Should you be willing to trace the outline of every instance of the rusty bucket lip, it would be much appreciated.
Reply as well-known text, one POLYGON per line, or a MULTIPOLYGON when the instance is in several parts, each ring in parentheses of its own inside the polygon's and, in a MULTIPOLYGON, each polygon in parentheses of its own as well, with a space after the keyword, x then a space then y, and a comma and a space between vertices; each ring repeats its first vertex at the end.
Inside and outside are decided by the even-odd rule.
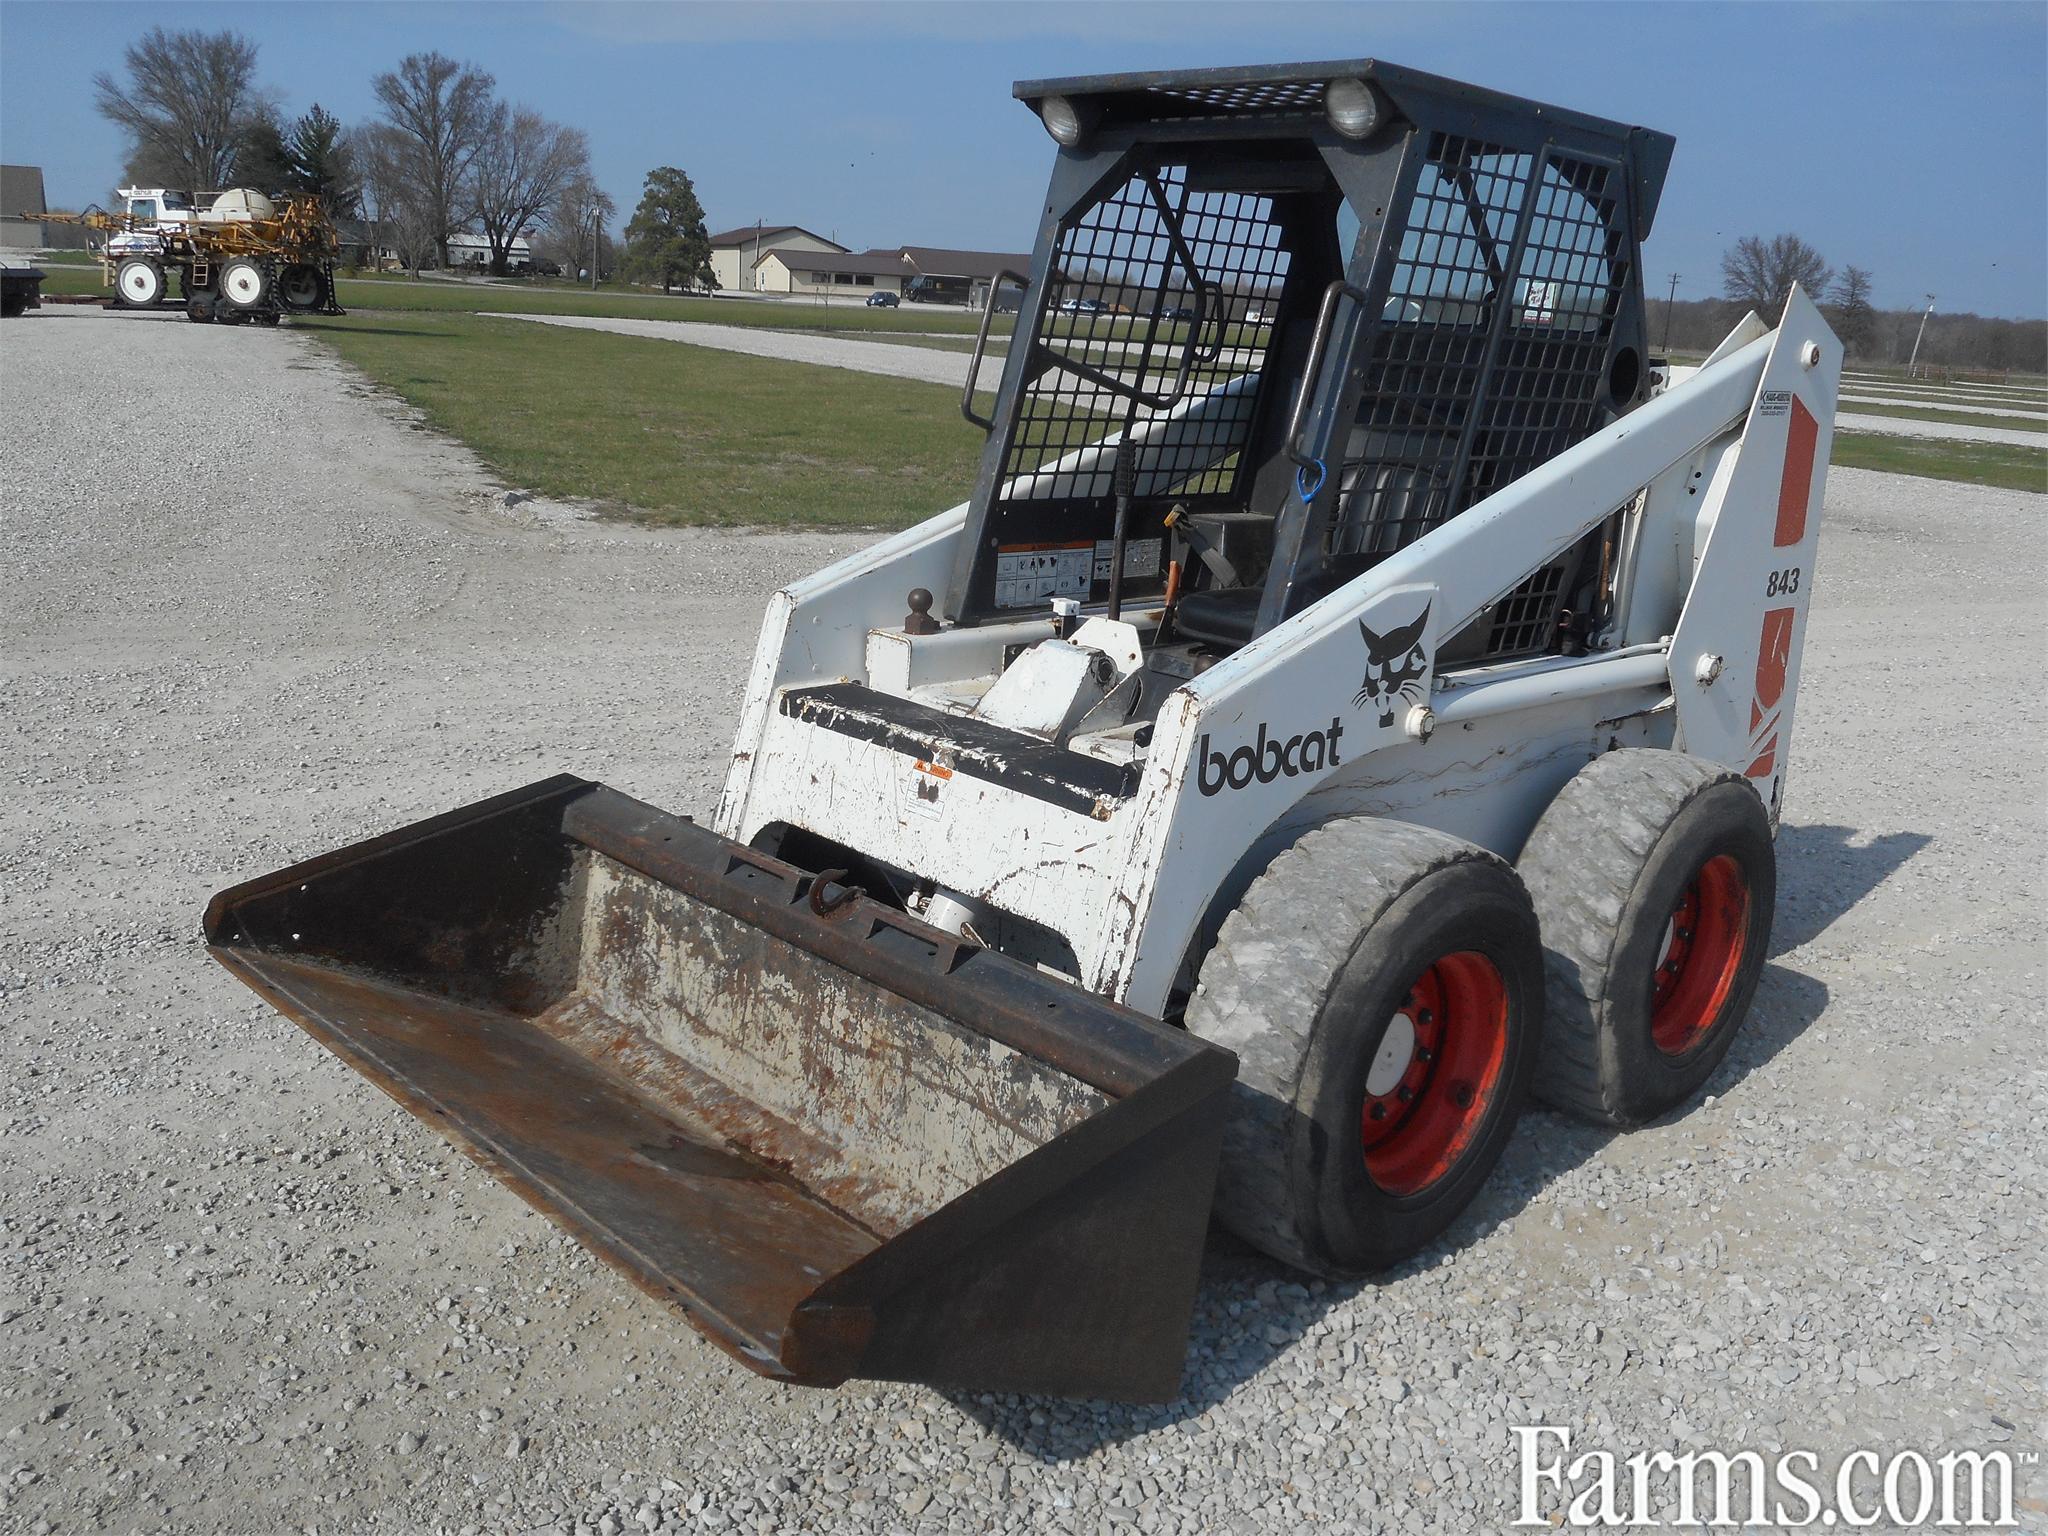
POLYGON ((1235 1075, 1235 1056, 1221 1047, 864 896, 836 902, 822 917, 809 904, 815 875, 601 784, 566 773, 421 821, 225 889, 211 899, 204 918, 204 935, 212 948, 285 948, 234 931, 237 910, 247 903, 483 820, 560 801, 562 833, 570 840, 825 957, 860 975, 1118 1098, 1184 1062, 1205 1061, 1227 1081, 1235 1075), (1085 1032, 1061 1026, 1060 1011, 1084 1005, 1093 1017, 1085 1032))

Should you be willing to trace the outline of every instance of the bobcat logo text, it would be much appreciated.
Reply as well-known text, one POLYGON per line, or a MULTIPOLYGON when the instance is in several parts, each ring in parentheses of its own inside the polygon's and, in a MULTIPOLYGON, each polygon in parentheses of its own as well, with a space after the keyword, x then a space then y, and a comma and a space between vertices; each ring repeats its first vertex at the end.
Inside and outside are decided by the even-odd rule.
POLYGON ((1281 738, 1269 737, 1266 725, 1259 725, 1255 741, 1232 750, 1211 750, 1207 733, 1200 737, 1197 750, 1198 786, 1203 796, 1214 796, 1225 788, 1242 789, 1254 781, 1266 784, 1281 776, 1292 777, 1340 765, 1338 743, 1344 731, 1341 720, 1334 717, 1328 729, 1281 738))

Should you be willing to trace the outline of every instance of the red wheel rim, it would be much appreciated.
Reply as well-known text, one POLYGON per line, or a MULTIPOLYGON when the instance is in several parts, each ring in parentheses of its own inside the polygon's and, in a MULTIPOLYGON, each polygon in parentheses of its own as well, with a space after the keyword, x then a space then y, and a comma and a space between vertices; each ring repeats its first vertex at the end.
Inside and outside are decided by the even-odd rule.
POLYGON ((1468 1147, 1497 1090, 1507 1041, 1507 990, 1499 970, 1485 955, 1467 951, 1444 956, 1424 971, 1391 1021, 1368 1070, 1361 1119, 1363 1156, 1368 1176, 1386 1193, 1402 1197, 1422 1192, 1448 1175, 1468 1147))
POLYGON ((1651 1035, 1656 1046, 1667 1055, 1681 1055, 1695 1047, 1719 1019, 1740 971, 1747 944, 1749 890, 1740 866, 1732 856, 1722 855, 1710 859, 1686 888, 1667 921, 1653 979, 1651 1007, 1651 1035))

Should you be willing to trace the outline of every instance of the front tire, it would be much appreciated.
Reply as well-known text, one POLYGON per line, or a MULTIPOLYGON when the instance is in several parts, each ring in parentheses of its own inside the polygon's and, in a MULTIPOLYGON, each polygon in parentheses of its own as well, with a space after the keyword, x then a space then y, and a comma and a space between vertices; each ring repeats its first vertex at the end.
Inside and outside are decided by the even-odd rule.
POLYGON ((1539 1049, 1543 967, 1534 911, 1515 871, 1490 853, 1443 834, 1395 822, 1356 818, 1327 824, 1276 858, 1223 925, 1185 1014, 1190 1031, 1237 1051, 1240 1059, 1218 1186, 1217 1211, 1224 1224, 1253 1245, 1298 1268, 1330 1276, 1356 1275, 1395 1265, 1432 1243, 1470 1202, 1497 1163, 1521 1106, 1539 1049))
POLYGON ((1750 782, 1720 765, 1668 750, 1624 749, 1602 755, 1573 777, 1541 817, 1518 862, 1542 922, 1550 1035, 1535 1090, 1544 1101, 1598 1123, 1624 1127, 1643 1124, 1691 1098, 1720 1065, 1751 1005, 1765 961, 1775 905, 1775 860, 1768 814, 1750 782))
POLYGON ((116 271, 115 286, 117 295, 123 307, 152 308, 163 299, 166 289, 166 276, 158 262, 146 258, 132 257, 122 261, 116 271))

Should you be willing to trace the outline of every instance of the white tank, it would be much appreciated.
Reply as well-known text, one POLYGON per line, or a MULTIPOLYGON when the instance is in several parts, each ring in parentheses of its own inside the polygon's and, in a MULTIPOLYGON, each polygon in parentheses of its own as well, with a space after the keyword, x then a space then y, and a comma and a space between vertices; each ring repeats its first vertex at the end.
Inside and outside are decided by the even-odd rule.
POLYGON ((273 201, 262 192, 249 188, 235 188, 220 193, 209 208, 199 214, 200 223, 243 222, 272 219, 276 216, 273 201))

